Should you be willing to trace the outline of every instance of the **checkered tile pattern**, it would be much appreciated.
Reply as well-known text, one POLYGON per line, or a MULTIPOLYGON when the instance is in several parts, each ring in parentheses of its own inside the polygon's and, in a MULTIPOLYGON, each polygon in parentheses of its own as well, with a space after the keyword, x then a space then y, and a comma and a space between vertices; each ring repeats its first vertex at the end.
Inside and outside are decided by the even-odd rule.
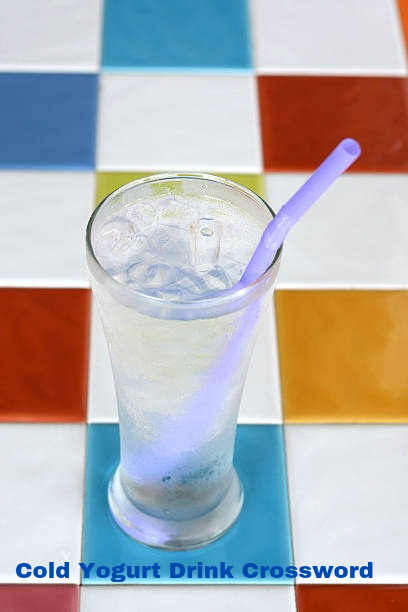
POLYGON ((66 2, 20 0, 0 4, 0 179, 2 222, 0 229, 0 347, 1 351, 0 432, 0 609, 9 612, 91 612, 176 609, 300 612, 405 612, 408 608, 408 369, 408 205, 408 0, 202 0, 70 0, 66 2), (374 565, 374 579, 236 581, 223 584, 117 584, 101 580, 97 584, 80 578, 79 560, 108 565, 170 559, 171 553, 158 553, 134 543, 116 528, 106 508, 105 486, 118 454, 115 396, 105 340, 92 305, 84 258, 84 228, 93 206, 121 183, 159 171, 203 171, 230 177, 260 193, 276 211, 339 140, 349 135, 360 140, 364 153, 348 175, 338 181, 287 238, 278 287, 253 356, 241 408, 236 461, 252 501, 234 529, 220 541, 183 557, 186 561, 231 559, 283 565, 374 565), (70 579, 16 578, 16 564, 46 565, 70 562, 70 579))

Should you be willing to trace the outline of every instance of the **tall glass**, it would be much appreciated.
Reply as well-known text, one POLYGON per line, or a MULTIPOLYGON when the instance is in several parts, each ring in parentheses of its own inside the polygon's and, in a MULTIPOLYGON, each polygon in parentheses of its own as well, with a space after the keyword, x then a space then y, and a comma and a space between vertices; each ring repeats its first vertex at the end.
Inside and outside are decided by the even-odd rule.
POLYGON ((209 543, 224 533, 238 517, 243 501, 243 489, 232 462, 237 418, 244 383, 261 315, 268 308, 280 261, 280 252, 266 272, 250 286, 199 299, 184 301, 170 301, 151 296, 118 282, 107 273, 95 256, 94 241, 100 227, 109 216, 118 214, 131 203, 167 194, 187 196, 192 199, 225 201, 254 216, 266 226, 274 215, 267 204, 250 190, 231 181, 207 175, 174 174, 154 176, 125 185, 106 198, 94 211, 87 228, 87 255, 93 291, 108 343, 113 371, 119 412, 121 456, 119 465, 109 485, 108 498, 113 517, 121 528, 132 537, 148 545, 177 550, 193 548, 209 543))

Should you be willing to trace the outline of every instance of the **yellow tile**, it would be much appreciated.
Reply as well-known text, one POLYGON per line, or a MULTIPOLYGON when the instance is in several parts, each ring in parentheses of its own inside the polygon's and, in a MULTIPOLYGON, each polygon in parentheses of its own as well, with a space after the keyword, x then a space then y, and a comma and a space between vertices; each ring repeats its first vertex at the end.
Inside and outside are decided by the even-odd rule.
MULTIPOLYGON (((105 172, 97 174, 96 199, 95 205, 99 204, 103 199, 113 191, 126 183, 157 173, 157 171, 151 171, 149 172, 105 172)), ((244 185, 262 197, 265 197, 265 191, 263 175, 252 174, 229 174, 227 175, 221 174, 219 175, 244 185)))
POLYGON ((95 205, 97 205, 108 195, 121 186, 129 182, 154 174, 154 172, 137 173, 137 172, 105 172, 97 174, 96 187, 96 200, 95 205))
POLYGON ((261 197, 265 199, 265 190, 264 179, 263 175, 253 174, 221 174, 222 177, 229 179, 245 186, 253 191, 261 197))
POLYGON ((275 294, 284 418, 289 422, 408 422, 408 291, 378 290, 374 291, 286 290, 275 294))

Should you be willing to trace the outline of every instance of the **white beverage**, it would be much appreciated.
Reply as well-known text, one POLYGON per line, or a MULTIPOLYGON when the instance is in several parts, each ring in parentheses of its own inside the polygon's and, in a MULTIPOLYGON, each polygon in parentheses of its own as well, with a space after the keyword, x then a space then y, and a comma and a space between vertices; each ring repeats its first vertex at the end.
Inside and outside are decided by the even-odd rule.
MULTIPOLYGON (((242 504, 242 491, 232 463, 236 424, 242 390, 255 338, 255 332, 264 303, 265 287, 256 287, 237 299, 226 292, 238 282, 271 216, 266 206, 246 207, 233 199, 234 189, 229 188, 223 198, 212 192, 208 189, 184 193, 139 193, 130 189, 103 204, 93 222, 91 241, 96 259, 108 274, 108 282, 98 273, 94 274, 93 288, 110 350, 119 407, 121 446, 121 464, 111 487, 111 507, 119 524, 135 537, 144 541, 139 523, 134 529, 128 527, 129 521, 142 523, 146 516, 168 525, 168 532, 161 542, 159 533, 153 544, 177 548, 194 547, 197 529, 202 529, 202 517, 213 515, 218 523, 217 535, 234 520, 242 504)), ((214 524, 203 540, 214 539, 214 524)))

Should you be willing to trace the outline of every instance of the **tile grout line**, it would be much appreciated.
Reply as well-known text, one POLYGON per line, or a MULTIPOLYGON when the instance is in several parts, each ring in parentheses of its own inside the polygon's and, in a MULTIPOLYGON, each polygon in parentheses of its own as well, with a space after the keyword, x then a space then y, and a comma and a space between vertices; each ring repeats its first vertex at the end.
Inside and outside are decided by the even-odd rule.
MULTIPOLYGON (((90 388, 91 366, 91 352, 92 334, 93 304, 93 296, 91 292, 89 302, 89 314, 88 318, 89 322, 88 333, 88 359, 87 382, 86 408, 85 415, 85 430, 84 449, 83 462, 84 468, 83 472, 82 493, 82 511, 81 513, 82 525, 80 541, 80 561, 82 562, 85 537, 85 511, 86 491, 87 469, 88 443, 89 410, 90 406, 90 388)), ((79 574, 78 599, 78 612, 80 611, 81 603, 81 593, 82 587, 81 568, 79 574)), ((93 208, 96 192, 96 177, 94 174, 94 187, 92 197, 91 211, 93 208)))
MULTIPOLYGON (((85 536, 85 509, 86 491, 87 469, 88 442, 88 423, 86 420, 85 425, 85 430, 84 449, 83 462, 84 466, 82 488, 82 510, 81 514, 82 524, 80 542, 80 562, 82 562, 83 555, 83 551, 85 536)), ((78 585, 79 597, 79 606, 78 610, 80 610, 80 594, 83 586, 81 574, 81 569, 79 569, 79 581, 78 585)))
POLYGON ((408 283, 394 284, 380 284, 376 285, 367 283, 359 286, 355 283, 351 284, 337 283, 339 284, 319 283, 317 282, 308 284, 299 282, 299 283, 284 282, 279 285, 279 280, 276 289, 278 291, 328 291, 360 292, 377 291, 408 291, 408 283))
POLYGON ((261 174, 264 185, 264 190, 266 194, 266 184, 264 178, 264 169, 262 127, 259 94, 258 88, 257 69, 256 48, 255 41, 254 16, 252 2, 251 0, 247 0, 246 4, 248 33, 248 37, 250 46, 250 54, 251 66, 250 73, 253 86, 253 92, 255 105, 255 117, 257 128, 257 144, 259 155, 259 167, 257 173, 261 174))
MULTIPOLYGON (((277 397, 280 404, 282 434, 282 437, 284 456, 285 478, 287 497, 289 524, 291 550, 292 558, 292 563, 295 563, 295 558, 294 535, 292 517, 292 508, 290 495, 289 478, 288 460, 286 436, 286 430, 287 424, 284 418, 283 400, 281 388, 281 373, 279 355, 279 345, 277 323, 277 317, 275 305, 275 297, 273 294, 272 303, 274 338, 274 349, 277 373, 276 380, 277 388, 277 397)), ((295 578, 292 585, 295 605, 295 612, 298 612, 298 607, 296 585, 296 578, 295 578)))
MULTIPOLYGON (((87 374, 87 388, 86 397, 85 424, 84 432, 85 436, 84 441, 83 466, 82 497, 82 510, 81 514, 82 524, 80 542, 80 561, 82 562, 85 533, 85 510, 86 490, 87 468, 88 440, 88 429, 89 409, 91 362, 92 323, 92 308, 93 298, 92 293, 90 293, 88 309, 88 351, 87 374)), ((78 612, 80 609, 82 581, 81 574, 81 569, 79 569, 79 585, 78 592, 79 596, 78 607, 78 612)), ((95 180, 94 183, 93 201, 95 196, 95 180)))
MULTIPOLYGON (((103 75, 102 64, 103 42, 104 14, 104 2, 102 2, 99 35, 99 45, 98 64, 96 76, 97 80, 97 101, 95 111, 95 124, 94 155, 94 164, 95 184, 97 180, 100 163, 100 147, 101 121, 101 114, 102 98, 101 94, 102 88, 102 79, 103 75)), ((92 211, 95 206, 95 198, 92 204, 92 211)), ((95 187, 94 197, 96 193, 96 189, 95 187)))
MULTIPOLYGON (((294 537, 292 518, 292 511, 290 491, 289 482, 288 457, 287 451, 286 432, 286 425, 284 422, 282 425, 282 438, 284 454, 285 480, 287 497, 288 511, 289 522, 290 538, 291 549, 292 557, 292 563, 295 564, 295 556, 294 537)), ((291 586, 293 587, 295 599, 295 605, 297 600, 296 593, 296 578, 294 578, 291 586)))
MULTIPOLYGON (((277 386, 276 398, 279 403, 281 420, 280 426, 282 427, 282 439, 284 455, 285 482, 286 488, 290 539, 292 563, 296 562, 295 561, 294 536, 292 525, 292 517, 289 482, 289 474, 287 456, 286 431, 286 425, 284 417, 283 402, 281 387, 281 376, 279 354, 279 347, 277 325, 277 320, 274 294, 272 300, 273 329, 274 333, 274 354, 276 366, 276 372, 275 383, 277 386)), ((296 583, 296 578, 291 586, 293 590, 295 606, 295 612, 298 610, 297 602, 296 583)))

